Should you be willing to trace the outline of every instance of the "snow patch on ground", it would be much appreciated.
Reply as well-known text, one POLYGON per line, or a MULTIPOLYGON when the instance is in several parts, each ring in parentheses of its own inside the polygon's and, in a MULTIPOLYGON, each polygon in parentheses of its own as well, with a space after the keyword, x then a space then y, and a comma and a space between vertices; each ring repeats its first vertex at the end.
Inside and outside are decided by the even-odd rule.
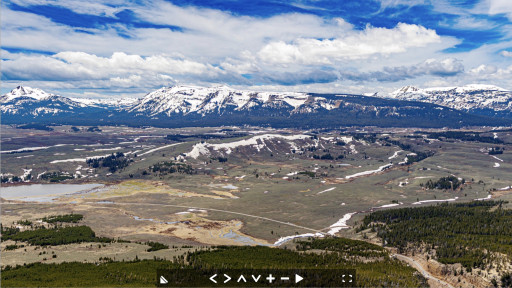
POLYGON ((94 149, 93 151, 97 152, 98 151, 106 151, 115 150, 119 150, 123 148, 121 147, 114 147, 112 148, 106 148, 94 149))
POLYGON ((198 143, 194 145, 192 150, 188 153, 186 153, 186 156, 189 157, 196 159, 201 155, 209 155, 210 153, 205 143, 198 143))
POLYGON ((75 158, 71 159, 55 160, 51 161, 50 164, 60 163, 73 162, 84 162, 89 159, 96 159, 110 156, 112 154, 105 154, 107 155, 102 155, 94 156, 83 158, 75 158))
POLYGON ((329 235, 334 235, 343 229, 351 228, 347 225, 348 220, 355 214, 358 212, 351 212, 353 213, 348 213, 346 214, 340 219, 335 223, 328 227, 331 229, 326 233, 329 235))
POLYGON ((155 148, 147 151, 138 155, 138 156, 142 156, 147 154, 152 153, 156 151, 164 149, 181 144, 182 143, 175 143, 173 144, 167 145, 155 148))
POLYGON ((53 146, 45 146, 43 147, 30 147, 22 148, 14 150, 9 150, 1 151, 0 153, 3 154, 19 153, 24 152, 28 152, 40 150, 48 149, 52 147, 53 146))
POLYGON ((23 181, 27 181, 28 180, 27 177, 31 174, 32 170, 33 169, 22 169, 24 170, 24 174, 21 177, 21 178, 23 181))
POLYGON ((371 207, 374 209, 386 208, 398 206, 401 204, 397 203, 394 203, 392 204, 388 204, 376 207, 371 207))
POLYGON ((207 213, 207 210, 201 209, 196 209, 190 208, 192 209, 188 209, 187 211, 192 212, 207 213))
POLYGON ((298 238, 317 237, 322 238, 320 237, 324 237, 324 234, 318 232, 316 233, 308 233, 296 235, 288 236, 279 238, 273 245, 274 246, 279 246, 291 240, 298 238))
POLYGON ((346 143, 352 142, 353 141, 353 137, 349 136, 341 136, 337 138, 337 139, 342 141, 346 143))
POLYGON ((441 200, 434 199, 436 200, 424 200, 412 203, 414 205, 419 205, 424 203, 441 202, 450 202, 455 201, 459 198, 457 197, 454 198, 441 200))
POLYGON ((389 163, 389 164, 384 165, 375 170, 370 170, 361 172, 351 175, 345 176, 345 179, 349 179, 362 176, 365 176, 381 172, 386 169, 390 168, 393 164, 389 163))
POLYGON ((399 182, 399 187, 403 187, 409 184, 408 179, 404 179, 406 180, 403 182, 399 182))
POLYGON ((32 155, 19 156, 15 158, 19 159, 24 158, 34 157, 35 156, 31 154, 32 155))
POLYGON ((349 146, 349 147, 351 151, 349 151, 353 154, 357 154, 359 152, 355 149, 355 145, 353 144, 349 146))
MULTIPOLYGON (((251 146, 259 151, 266 147, 265 141, 277 138, 283 139, 291 141, 297 140, 306 139, 310 138, 312 136, 304 135, 290 135, 268 134, 264 134, 260 135, 257 135, 250 138, 236 141, 232 142, 215 144, 205 143, 201 143, 195 144, 190 152, 186 154, 189 157, 196 159, 201 155, 209 155, 210 152, 208 148, 212 148, 213 150, 218 151, 223 150, 226 154, 230 154, 232 151, 238 147, 245 146, 251 146)), ((288 143, 289 145, 294 146, 294 144, 288 143)))
POLYGON ((3 154, 7 154, 25 152, 34 151, 48 149, 54 147, 60 147, 68 145, 72 145, 70 144, 55 144, 57 145, 49 146, 33 147, 19 148, 21 149, 11 150, 1 151, 0 153, 3 154))
POLYGON ((488 196, 484 198, 479 198, 473 200, 477 201, 481 201, 488 200, 492 198, 492 196, 490 193, 488 196))
POLYGON ((330 188, 329 188, 325 190, 321 191, 315 194, 318 194, 316 195, 322 194, 326 192, 332 191, 332 190, 336 189, 336 187, 332 187, 330 188))
POLYGON ((275 138, 279 138, 292 141, 295 140, 306 139, 311 136, 305 135, 294 135, 286 136, 288 135, 270 134, 265 134, 261 135, 258 135, 251 138, 232 142, 228 143, 212 144, 207 145, 217 151, 223 149, 227 151, 231 151, 231 150, 241 146, 252 146, 256 148, 259 152, 265 145, 265 140, 270 140, 275 138))
POLYGON ((499 161, 503 162, 505 161, 493 155, 490 155, 490 156, 499 161))
POLYGON ((400 152, 404 151, 402 150, 398 150, 397 152, 396 150, 392 156, 388 157, 389 160, 396 158, 400 152))
POLYGON ((496 162, 495 161, 493 168, 496 168, 500 167, 500 163, 496 162))

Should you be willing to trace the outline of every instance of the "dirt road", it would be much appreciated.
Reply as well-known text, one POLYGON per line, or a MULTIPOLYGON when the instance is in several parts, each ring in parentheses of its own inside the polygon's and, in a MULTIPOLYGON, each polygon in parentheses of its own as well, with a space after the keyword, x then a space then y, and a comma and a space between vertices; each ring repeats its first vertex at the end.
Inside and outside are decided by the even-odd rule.
POLYGON ((404 255, 398 254, 393 254, 391 255, 395 257, 398 259, 406 262, 410 265, 416 269, 426 278, 430 280, 429 283, 433 287, 444 287, 455 288, 452 285, 442 280, 437 278, 424 269, 424 267, 417 261, 410 257, 404 255))

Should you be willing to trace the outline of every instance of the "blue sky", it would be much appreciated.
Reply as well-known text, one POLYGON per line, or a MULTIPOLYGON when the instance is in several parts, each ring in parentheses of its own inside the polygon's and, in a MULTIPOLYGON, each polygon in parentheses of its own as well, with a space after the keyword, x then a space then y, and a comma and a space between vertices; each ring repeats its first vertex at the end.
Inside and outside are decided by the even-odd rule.
POLYGON ((512 90, 512 4, 507 0, 456 0, 452 1, 402 0, 374 0, 250 1, 220 0, 210 1, 188 0, 166 1, 116 0, 108 1, 48 0, 2 0, 1 14, 2 40, 1 60, 2 94, 19 85, 37 87, 62 95, 90 97, 137 97, 162 86, 185 84, 206 86, 226 85, 242 89, 315 92, 388 93, 405 85, 424 87, 462 85, 476 83, 492 84, 512 90))

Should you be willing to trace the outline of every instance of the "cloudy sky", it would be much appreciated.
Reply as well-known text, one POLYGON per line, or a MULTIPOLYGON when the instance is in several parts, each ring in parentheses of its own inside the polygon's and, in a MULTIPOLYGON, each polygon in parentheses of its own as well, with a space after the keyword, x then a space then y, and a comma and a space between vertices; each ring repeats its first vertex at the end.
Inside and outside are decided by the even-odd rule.
POLYGON ((509 0, 377 0, 373 1, 351 0, 246 1, 226 0, 199 1, 195 0, 159 1, 129 0, 91 1, 69 0, 3 0, 1 6, 1 66, 2 94, 19 85, 37 87, 62 95, 92 97, 137 97, 162 86, 188 84, 205 86, 226 85, 243 89, 316 92, 387 93, 408 84, 422 87, 463 85, 474 83, 492 84, 512 90, 512 5, 509 0))

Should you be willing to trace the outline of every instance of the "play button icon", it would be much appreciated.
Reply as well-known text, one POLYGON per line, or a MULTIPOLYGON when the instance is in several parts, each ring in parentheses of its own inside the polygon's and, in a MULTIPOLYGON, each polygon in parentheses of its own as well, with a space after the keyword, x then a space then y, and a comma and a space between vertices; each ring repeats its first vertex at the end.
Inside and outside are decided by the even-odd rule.
POLYGON ((295 283, 298 283, 304 279, 304 278, 297 274, 295 274, 295 283))

